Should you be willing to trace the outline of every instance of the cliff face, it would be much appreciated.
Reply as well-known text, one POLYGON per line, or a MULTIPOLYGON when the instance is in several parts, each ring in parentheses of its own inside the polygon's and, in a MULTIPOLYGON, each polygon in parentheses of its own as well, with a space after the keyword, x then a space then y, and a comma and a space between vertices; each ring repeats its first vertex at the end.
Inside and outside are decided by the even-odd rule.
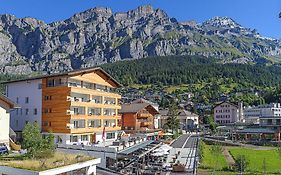
POLYGON ((279 63, 281 59, 281 48, 280 41, 261 37, 256 30, 245 28, 238 24, 230 18, 224 17, 215 17, 201 24, 192 21, 186 22, 178 22, 175 18, 171 18, 162 10, 158 9, 154 9, 150 6, 141 6, 136 9, 123 13, 119 13, 113 14, 110 8, 93 8, 81 13, 76 14, 67 20, 48 24, 32 18, 26 18, 20 19, 10 15, 0 15, 0 71, 8 73, 29 73, 33 71, 49 71, 54 72, 74 69, 102 64, 127 59, 139 59, 144 57, 153 56, 182 55, 203 55, 209 57, 215 57, 219 59, 223 62, 256 63, 279 63))

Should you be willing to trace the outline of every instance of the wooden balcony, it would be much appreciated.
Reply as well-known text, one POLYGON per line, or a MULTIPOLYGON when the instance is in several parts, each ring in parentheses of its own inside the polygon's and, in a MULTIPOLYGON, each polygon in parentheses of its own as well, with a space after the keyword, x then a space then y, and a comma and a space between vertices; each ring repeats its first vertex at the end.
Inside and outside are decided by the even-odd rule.
POLYGON ((109 104, 95 103, 91 101, 84 102, 80 101, 71 101, 71 106, 83 107, 94 108, 106 108, 117 109, 121 109, 121 106, 119 105, 109 104))
POLYGON ((71 117, 69 118, 74 119, 99 119, 103 120, 110 119, 119 119, 120 121, 121 117, 120 115, 111 116, 97 115, 71 115, 71 117))
POLYGON ((147 127, 153 125, 153 123, 151 122, 141 122, 140 125, 142 127, 147 127))
POLYGON ((148 118, 152 116, 151 114, 147 113, 140 113, 142 114, 137 114, 137 117, 138 119, 143 118, 148 118))
POLYGON ((116 93, 101 91, 96 90, 92 89, 88 89, 79 87, 71 87, 71 92, 83 93, 84 94, 89 94, 97 96, 102 96, 116 98, 121 99, 121 95, 120 95, 116 93))
MULTIPOLYGON (((90 133, 99 132, 103 132, 103 127, 96 128, 92 128, 86 127, 88 128, 76 128, 70 129, 70 132, 73 134, 90 133)), ((120 126, 117 126, 113 127, 105 127, 105 130, 106 132, 115 131, 121 130, 121 127, 120 126)))

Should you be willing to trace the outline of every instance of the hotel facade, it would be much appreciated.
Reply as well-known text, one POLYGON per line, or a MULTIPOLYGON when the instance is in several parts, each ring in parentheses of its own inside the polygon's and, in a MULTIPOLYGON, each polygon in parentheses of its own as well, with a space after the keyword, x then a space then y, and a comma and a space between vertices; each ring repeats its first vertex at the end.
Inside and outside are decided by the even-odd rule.
POLYGON ((113 91, 121 85, 101 68, 91 68, 81 70, 32 78, 16 81, 6 82, 6 94, 9 98, 17 103, 21 108, 16 110, 11 113, 11 128, 17 133, 19 138, 24 127, 28 122, 38 123, 43 134, 50 132, 54 134, 56 143, 69 144, 81 144, 98 143, 104 140, 116 140, 121 128, 121 116, 117 115, 121 107, 118 103, 121 96, 113 91))

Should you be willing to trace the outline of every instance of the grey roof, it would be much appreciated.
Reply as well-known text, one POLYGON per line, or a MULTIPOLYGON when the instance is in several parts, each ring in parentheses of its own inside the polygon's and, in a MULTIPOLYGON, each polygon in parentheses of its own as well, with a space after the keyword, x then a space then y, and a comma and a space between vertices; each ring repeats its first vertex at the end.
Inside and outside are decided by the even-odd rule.
POLYGON ((258 118, 263 119, 281 119, 281 116, 261 116, 258 118))
POLYGON ((268 128, 244 128, 246 129, 235 131, 238 133, 258 133, 256 134, 261 133, 275 133, 275 130, 268 128))
POLYGON ((146 103, 152 105, 157 105, 158 107, 158 104, 152 102, 142 98, 134 100, 130 103, 134 104, 137 103, 146 103))
POLYGON ((108 80, 111 80, 119 87, 123 86, 116 80, 100 67, 90 67, 92 68, 87 68, 76 70, 65 72, 51 74, 38 76, 22 79, 10 81, 0 83, 3 84, 5 84, 17 82, 23 81, 34 80, 46 78, 51 77, 63 76, 72 75, 82 74, 91 72, 95 71, 99 71, 106 75, 108 78, 108 80))
MULTIPOLYGON (((196 116, 194 115, 198 116, 198 115, 189 111, 180 109, 179 111, 178 109, 178 116, 192 116, 190 115, 196 116)), ((167 109, 163 109, 159 110, 159 113, 163 116, 168 116, 169 114, 169 110, 167 109)))
POLYGON ((135 103, 131 104, 124 104, 122 105, 120 110, 119 113, 136 113, 145 108, 149 108, 149 106, 152 110, 153 108, 153 113, 157 114, 159 113, 152 105, 145 103, 135 103))
POLYGON ((138 112, 149 105, 150 104, 142 103, 136 103, 132 104, 124 104, 122 105, 120 110, 119 113, 136 113, 138 112))
POLYGON ((228 101, 221 101, 223 102, 216 103, 214 107, 214 108, 224 103, 225 103, 229 104, 238 108, 238 105, 230 102, 228 101))

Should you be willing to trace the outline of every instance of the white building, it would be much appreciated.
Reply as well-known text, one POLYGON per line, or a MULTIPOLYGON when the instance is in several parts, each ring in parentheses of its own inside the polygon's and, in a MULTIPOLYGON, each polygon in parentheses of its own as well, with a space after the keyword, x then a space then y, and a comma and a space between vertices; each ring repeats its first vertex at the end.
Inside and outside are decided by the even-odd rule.
POLYGON ((21 107, 11 112, 11 118, 10 125, 12 129, 16 132, 17 136, 17 137, 21 137, 21 132, 24 128, 25 125, 29 122, 37 122, 39 125, 41 131, 42 115, 42 79, 35 79, 37 80, 21 81, 20 81, 9 84, 9 88, 6 89, 6 95, 11 99, 17 103, 17 104, 21 107))
POLYGON ((0 94, 0 128, 0 146, 4 145, 8 147, 9 149, 9 143, 10 137, 9 139, 10 125, 10 110, 16 106, 15 103, 14 103, 6 97, 0 94))
POLYGON ((253 123, 258 124, 260 121, 260 117, 274 117, 281 116, 281 104, 279 103, 269 103, 271 104, 267 104, 250 107, 252 106, 250 106, 244 109, 244 114, 245 122, 248 123, 253 123))
MULTIPOLYGON (((196 129, 199 125, 199 115, 196 114, 186 110, 179 110, 177 114, 177 119, 178 117, 181 127, 181 129, 196 129)), ((158 127, 162 129, 167 122, 168 117, 169 119, 170 113, 168 109, 161 109, 163 110, 159 110, 160 114, 160 116, 158 118, 158 127)))
POLYGON ((218 104, 217 104, 214 109, 214 121, 218 124, 229 124, 238 122, 242 122, 244 121, 243 116, 243 110, 242 103, 239 103, 239 105, 236 105, 232 103, 228 102, 222 102, 218 104))

